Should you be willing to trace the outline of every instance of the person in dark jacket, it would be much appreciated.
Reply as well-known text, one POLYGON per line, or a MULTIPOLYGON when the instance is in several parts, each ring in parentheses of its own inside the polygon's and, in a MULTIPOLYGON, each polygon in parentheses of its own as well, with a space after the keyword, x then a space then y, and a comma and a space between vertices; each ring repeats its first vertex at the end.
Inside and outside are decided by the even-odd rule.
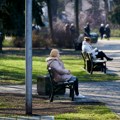
POLYGON ((104 33, 105 35, 105 28, 104 24, 101 24, 100 29, 99 27, 99 31, 101 39, 102 41, 103 38, 104 33))
POLYGON ((108 23, 105 27, 105 31, 106 37, 109 41, 110 38, 111 31, 109 25, 108 23))
POLYGON ((87 24, 84 28, 84 36, 89 37, 90 37, 90 26, 88 22, 87 24))

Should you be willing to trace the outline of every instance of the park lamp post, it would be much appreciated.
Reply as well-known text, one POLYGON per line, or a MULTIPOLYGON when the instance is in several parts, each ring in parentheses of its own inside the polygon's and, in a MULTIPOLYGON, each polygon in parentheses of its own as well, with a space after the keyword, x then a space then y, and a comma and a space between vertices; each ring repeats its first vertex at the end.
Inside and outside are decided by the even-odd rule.
POLYGON ((31 115, 32 113, 32 0, 25 0, 25 51, 26 65, 25 76, 26 92, 26 113, 27 115, 31 115))

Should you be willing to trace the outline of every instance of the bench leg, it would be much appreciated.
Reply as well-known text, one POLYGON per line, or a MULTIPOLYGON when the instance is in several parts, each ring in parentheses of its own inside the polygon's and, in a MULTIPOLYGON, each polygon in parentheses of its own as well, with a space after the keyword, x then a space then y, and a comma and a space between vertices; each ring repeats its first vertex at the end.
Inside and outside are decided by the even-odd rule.
POLYGON ((92 63, 91 62, 90 69, 90 74, 93 74, 93 67, 94 67, 92 63))
POLYGON ((105 62, 104 69, 104 73, 106 73, 106 64, 105 62))
POLYGON ((101 69, 102 72, 106 73, 106 63, 104 63, 100 66, 102 66, 101 69))
POLYGON ((54 90, 52 88, 50 95, 50 102, 53 102, 54 96, 54 90))
POLYGON ((74 100, 74 85, 71 85, 70 88, 70 96, 73 102, 74 100))

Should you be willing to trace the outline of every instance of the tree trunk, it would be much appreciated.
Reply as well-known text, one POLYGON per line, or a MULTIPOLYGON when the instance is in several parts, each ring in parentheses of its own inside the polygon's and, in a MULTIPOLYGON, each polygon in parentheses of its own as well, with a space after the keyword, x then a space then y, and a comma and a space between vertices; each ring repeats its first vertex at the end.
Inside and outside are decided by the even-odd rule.
POLYGON ((57 17, 57 13, 58 5, 58 0, 51 0, 51 6, 52 10, 51 8, 51 13, 53 17, 57 17))
POLYGON ((47 0, 48 12, 49 24, 51 37, 53 41, 54 40, 53 29, 52 16, 52 12, 51 8, 52 10, 51 5, 51 0, 47 0))
POLYGON ((75 12, 75 21, 77 33, 78 36, 79 34, 79 0, 75 0, 75 8, 74 6, 75 12))
POLYGON ((103 0, 105 4, 106 17, 106 24, 108 21, 108 17, 107 19, 108 15, 108 0, 103 0))
POLYGON ((3 44, 4 36, 3 27, 3 23, 1 19, 0 22, 0 53, 2 53, 2 49, 3 45, 1 44, 3 44))
POLYGON ((99 8, 98 10, 99 6, 99 0, 94 0, 93 5, 93 14, 94 24, 92 25, 95 25, 96 27, 96 25, 101 23, 101 21, 99 19, 100 13, 99 12, 99 8))

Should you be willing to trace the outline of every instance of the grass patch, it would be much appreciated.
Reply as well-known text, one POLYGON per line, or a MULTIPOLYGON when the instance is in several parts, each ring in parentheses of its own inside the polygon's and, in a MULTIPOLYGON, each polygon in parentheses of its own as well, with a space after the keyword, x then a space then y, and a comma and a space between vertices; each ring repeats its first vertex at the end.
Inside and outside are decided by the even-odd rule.
MULTIPOLYGON (((60 101, 54 102, 52 103, 48 102, 48 97, 44 96, 40 97, 42 96, 33 95, 32 104, 32 111, 33 115, 50 115, 55 116, 55 120, 103 120, 119 120, 119 117, 114 113, 109 110, 104 104, 100 103, 87 103, 69 102, 64 101, 58 102, 60 101)), ((20 116, 25 116, 25 96, 21 94, 0 94, 0 116, 9 117, 16 117, 16 118, 20 116)))
MULTIPOLYGON (((120 37, 120 30, 118 29, 111 29, 111 37, 120 37)), ((98 33, 100 37, 99 29, 93 29, 92 31, 97 33, 97 35, 98 33)))
MULTIPOLYGON (((25 82, 25 56, 17 55, 9 55, 3 54, 2 56, 1 54, 0 64, 1 62, 0 69, 0 83, 3 84, 24 84, 25 82)), ((65 64, 65 67, 70 70, 72 74, 78 77, 79 81, 104 81, 115 80, 119 80, 120 78, 120 77, 116 75, 112 75, 106 74, 99 72, 94 72, 94 74, 92 75, 88 74, 83 68, 83 61, 81 57, 77 55, 62 55, 61 58, 65 64)), ((33 65, 32 73, 33 79, 33 83, 36 83, 37 77, 37 76, 41 75, 45 75, 48 74, 46 67, 46 63, 45 60, 47 56, 39 56, 41 57, 34 56, 33 58, 32 67, 33 65)))
MULTIPOLYGON (((120 37, 110 37, 110 40, 120 40, 120 37)), ((103 38, 103 40, 107 40, 107 38, 103 38)), ((100 38, 99 38, 100 40, 102 39, 100 38)))
MULTIPOLYGON (((49 100, 48 96, 43 96, 33 95, 32 103, 33 109, 33 114, 40 115, 50 115, 55 116, 55 119, 58 120, 102 120, 100 119, 107 120, 119 120, 118 116, 110 111, 104 104, 99 104, 101 103, 95 104, 83 103, 67 102, 63 100, 64 101, 50 103, 49 100)), ((9 53, 9 55, 5 52, 3 52, 5 53, 0 55, 1 59, 0 60, 1 65, 0 66, 0 84, 24 84, 25 82, 25 57, 23 53, 23 50, 15 52, 12 52, 12 54, 9 53)), ((83 68, 83 62, 82 58, 78 55, 78 52, 71 52, 73 51, 69 52, 73 55, 68 55, 68 53, 65 54, 67 55, 61 54, 61 58, 65 64, 66 68, 71 70, 71 73, 78 77, 80 82, 81 81, 98 81, 115 80, 119 80, 120 78, 120 77, 111 75, 107 75, 102 73, 97 73, 97 72, 92 75, 88 74, 83 68)), ((17 94, 7 94, 1 93, 0 96, 0 116, 4 116, 8 117, 8 116, 12 117, 25 116, 25 95, 17 94)), ((36 80, 37 76, 42 75, 46 75, 47 73, 46 64, 45 60, 48 55, 49 51, 45 51, 45 55, 41 54, 44 50, 42 51, 38 51, 38 49, 36 53, 35 51, 35 55, 33 53, 33 74, 32 72, 33 79, 33 83, 36 83, 36 80)))
POLYGON ((120 37, 111 37, 110 40, 120 40, 120 37))
POLYGON ((106 120, 119 120, 119 118, 106 107, 103 105, 80 105, 74 109, 76 109, 76 112, 74 113, 66 113, 58 115, 55 116, 55 119, 58 120, 103 120, 101 119, 106 120))
POLYGON ((13 39, 15 38, 11 37, 5 37, 4 41, 3 42, 3 46, 6 47, 13 47, 14 46, 13 43, 13 39))
POLYGON ((118 29, 111 29, 111 36, 118 37, 120 37, 120 30, 118 29))
MULTIPOLYGON (((3 84, 24 84, 25 82, 25 57, 10 55, 8 56, 4 55, 6 56, 2 56, 2 58, 0 60, 1 64, 0 69, 0 82, 3 84)), ((45 59, 44 57, 38 58, 40 57, 33 57, 33 74, 32 72, 33 79, 33 83, 37 82, 36 81, 37 76, 39 75, 43 75, 47 74, 46 68, 45 59)))

